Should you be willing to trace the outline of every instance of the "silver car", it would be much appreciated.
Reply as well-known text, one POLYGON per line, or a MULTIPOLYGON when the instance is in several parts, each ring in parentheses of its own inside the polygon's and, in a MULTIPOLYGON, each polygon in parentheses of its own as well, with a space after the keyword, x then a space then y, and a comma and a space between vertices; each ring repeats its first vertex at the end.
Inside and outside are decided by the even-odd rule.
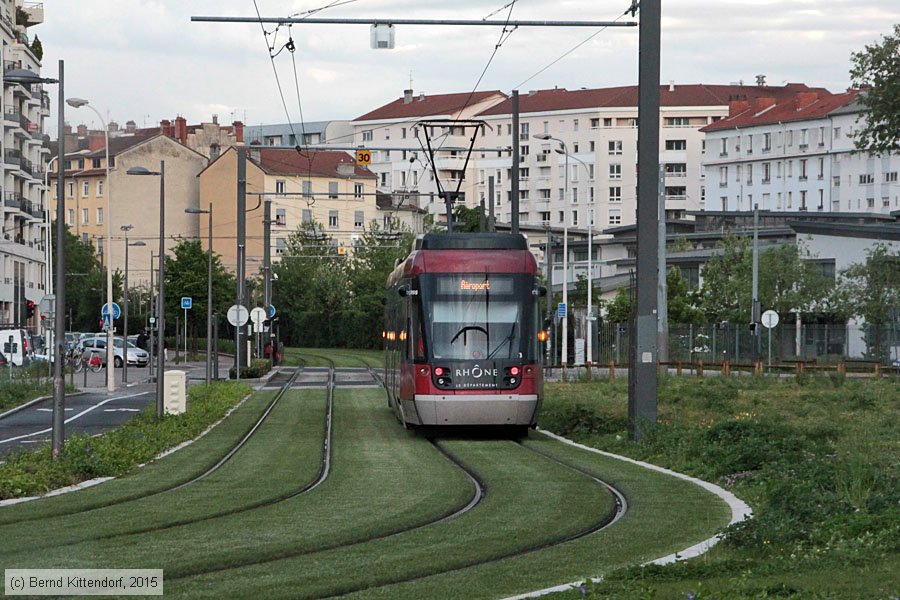
MULTIPOLYGON (((106 345, 107 341, 105 336, 97 336, 89 338, 82 339, 77 346, 81 350, 88 353, 93 352, 100 357, 105 366, 107 360, 106 345)), ((127 358, 129 366, 146 367, 149 363, 150 358, 147 352, 135 346, 129 342, 127 346, 127 358)), ((115 367, 122 367, 125 345, 125 341, 120 337, 113 337, 113 348, 114 363, 115 367)))

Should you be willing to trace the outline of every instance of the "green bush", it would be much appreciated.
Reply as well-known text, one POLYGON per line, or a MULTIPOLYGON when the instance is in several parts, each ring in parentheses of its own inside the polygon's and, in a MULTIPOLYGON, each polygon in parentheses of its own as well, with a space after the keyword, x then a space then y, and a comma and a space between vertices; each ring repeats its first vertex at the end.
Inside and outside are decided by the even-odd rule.
MULTIPOLYGON (((260 378, 270 371, 270 362, 266 359, 253 359, 249 367, 243 366, 241 368, 241 379, 251 379, 260 378)), ((235 379, 236 370, 234 366, 229 371, 229 376, 231 379, 235 379)))
POLYGON ((196 386, 189 388, 187 411, 180 415, 169 415, 159 420, 155 415, 155 407, 149 407, 123 426, 96 437, 75 435, 68 439, 58 460, 53 461, 49 443, 35 451, 20 451, 9 456, 5 464, 0 465, 0 499, 42 494, 54 489, 98 477, 124 475, 140 464, 148 462, 164 450, 195 437, 220 418, 250 391, 247 386, 233 382, 219 382, 209 386, 196 386))
POLYGON ((16 379, 12 381, 4 381, 0 382, 0 412, 19 406, 30 400, 43 396, 47 396, 52 395, 53 391, 52 383, 48 380, 16 379))

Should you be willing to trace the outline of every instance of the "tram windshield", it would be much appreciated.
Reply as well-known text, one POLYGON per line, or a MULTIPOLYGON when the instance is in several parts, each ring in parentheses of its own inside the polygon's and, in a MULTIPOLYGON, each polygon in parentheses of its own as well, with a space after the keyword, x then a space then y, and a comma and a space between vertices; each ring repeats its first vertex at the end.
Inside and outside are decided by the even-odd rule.
POLYGON ((423 276, 425 323, 425 335, 430 351, 434 359, 467 360, 508 359, 533 360, 535 353, 534 299, 532 293, 533 277, 519 275, 441 275, 423 276))

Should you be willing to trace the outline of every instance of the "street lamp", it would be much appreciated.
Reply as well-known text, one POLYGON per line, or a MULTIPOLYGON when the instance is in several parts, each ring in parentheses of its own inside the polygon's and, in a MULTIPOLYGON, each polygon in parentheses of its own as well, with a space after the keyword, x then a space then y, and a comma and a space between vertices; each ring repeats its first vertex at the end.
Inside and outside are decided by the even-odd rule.
POLYGON ((124 288, 124 324, 123 339, 124 343, 123 350, 123 384, 126 384, 128 380, 127 376, 128 362, 128 331, 129 303, 129 281, 128 277, 129 263, 129 246, 146 246, 146 242, 140 241, 129 243, 128 238, 128 233, 133 227, 133 225, 124 225, 119 228, 125 232, 125 265, 124 288))
MULTIPOLYGON (((108 130, 107 123, 99 112, 87 100, 79 98, 68 98, 65 103, 74 108, 87 107, 96 114, 104 128, 106 185, 106 242, 106 258, 107 282, 106 303, 109 316, 109 323, 107 333, 107 349, 113 349, 113 301, 112 278, 111 217, 110 206, 111 191, 108 130)), ((115 372, 110 373, 109 361, 107 361, 107 392, 115 392, 115 372)))
POLYGON ((567 331, 569 308, 567 300, 568 284, 568 217, 569 175, 568 160, 569 156, 565 141, 545 133, 539 133, 532 136, 537 139, 544 140, 553 140, 559 143, 565 157, 565 183, 563 221, 564 226, 563 243, 563 297, 562 302, 565 307, 566 314, 563 319, 561 355, 562 354, 563 379, 567 380, 568 337, 567 331))
MULTIPOLYGON (((63 224, 65 216, 64 173, 61 159, 57 169, 57 201, 56 218, 57 222, 55 258, 56 276, 56 297, 54 319, 54 342, 56 346, 53 381, 52 446, 52 456, 56 459, 62 450, 64 438, 65 392, 65 384, 63 375, 65 355, 65 274, 65 229, 63 224)), ((59 106, 58 111, 58 129, 59 135, 58 152, 60 157, 65 157, 65 138, 62 134, 65 126, 64 110, 64 61, 60 59, 58 63, 58 79, 43 78, 31 71, 20 69, 14 69, 2 72, 2 81, 24 85, 32 85, 38 83, 58 83, 59 106)))
POLYGON ((212 327, 212 304, 213 300, 212 281, 212 263, 213 265, 212 248, 213 238, 212 234, 213 220, 213 205, 209 202, 209 210, 203 210, 199 208, 191 207, 185 209, 185 213, 192 214, 208 214, 208 281, 207 304, 207 314, 206 375, 206 381, 207 387, 211 382, 211 377, 212 327))
POLYGON ((165 161, 161 159, 159 171, 151 171, 144 167, 139 166, 131 167, 126 171, 126 175, 149 176, 160 176, 160 220, 159 243, 159 262, 158 285, 157 310, 158 327, 157 346, 157 368, 156 383, 157 393, 156 412, 158 418, 162 418, 164 403, 164 388, 163 384, 164 366, 164 343, 165 327, 164 304, 164 264, 165 250, 164 243, 165 221, 165 161))
MULTIPOLYGON (((592 347, 592 320, 593 316, 592 295, 592 281, 593 277, 592 268, 592 234, 593 208, 590 206, 588 217, 588 261, 587 268, 588 272, 587 293, 587 364, 589 369, 593 358, 592 347)), ((589 178, 590 178, 590 169, 587 164, 576 156, 570 156, 584 167, 589 178)), ((555 151, 560 154, 564 153, 563 149, 559 148, 555 151)))

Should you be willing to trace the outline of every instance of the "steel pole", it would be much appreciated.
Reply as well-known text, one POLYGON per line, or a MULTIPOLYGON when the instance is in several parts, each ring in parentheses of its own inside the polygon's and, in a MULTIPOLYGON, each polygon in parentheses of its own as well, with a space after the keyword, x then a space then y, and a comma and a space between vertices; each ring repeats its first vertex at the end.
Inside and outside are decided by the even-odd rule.
POLYGON ((656 293, 658 273, 657 256, 658 185, 659 161, 660 55, 661 0, 642 0, 640 7, 638 141, 637 257, 636 261, 637 281, 635 329, 631 344, 631 369, 629 375, 629 393, 628 410, 630 437, 639 441, 645 437, 646 428, 654 426, 657 420, 657 298, 656 293))
POLYGON ((511 226, 511 233, 515 234, 519 234, 519 174, 520 148, 519 99, 518 90, 512 90, 512 146, 511 190, 510 206, 511 206, 510 222, 511 226))
POLYGON ((567 300, 568 284, 568 246, 569 194, 569 165, 567 148, 565 142, 559 141, 565 153, 565 171, 564 212, 563 263, 562 302, 565 307, 565 315, 562 322, 561 358, 563 373, 563 381, 567 380, 568 336, 568 320, 569 308, 567 300))
MULTIPOLYGON (((58 146, 59 160, 57 166, 56 249, 55 247, 56 309, 54 327, 54 333, 56 348, 53 379, 52 450, 53 459, 58 457, 63 448, 65 420, 65 386, 63 366, 66 357, 65 346, 66 278, 65 259, 65 198, 64 189, 65 135, 59 135, 58 146)), ((65 125, 64 112, 65 101, 64 84, 64 60, 58 60, 58 132, 64 132, 65 125)))
MULTIPOLYGON (((270 315, 270 311, 272 292, 271 267, 271 255, 270 251, 271 239, 271 199, 266 197, 264 205, 264 242, 263 257, 264 279, 264 309, 266 313, 266 318, 269 322, 269 331, 265 332, 267 342, 271 345, 272 341, 272 324, 270 315)), ((269 358, 270 369, 274 364, 275 348, 273 346, 269 358)))
POLYGON ((123 321, 124 325, 123 336, 123 386, 128 381, 127 376, 128 362, 127 358, 128 350, 128 323, 129 301, 128 288, 129 290, 128 269, 129 250, 128 247, 128 235, 126 230, 125 237, 125 263, 124 286, 124 308, 123 321))
MULTIPOLYGON (((236 192, 237 232, 237 263, 236 267, 237 279, 236 286, 237 306, 244 306, 244 295, 245 259, 244 252, 246 241, 246 149, 241 145, 237 149, 237 188, 236 192)), ((243 338, 242 333, 243 325, 236 325, 236 331, 235 366, 237 379, 240 379, 240 369, 242 365, 242 344, 243 338)))
POLYGON ((213 206, 210 201, 208 210, 209 216, 208 247, 208 284, 207 307, 207 324, 206 365, 206 382, 207 386, 211 384, 212 364, 212 315, 213 293, 212 287, 213 259, 213 251, 212 247, 213 239, 212 233, 213 217, 213 206))
POLYGON ((164 310, 165 296, 165 267, 164 263, 165 253, 165 160, 160 160, 160 217, 158 283, 157 310, 158 333, 157 342, 156 413, 158 418, 162 418, 164 413, 164 390, 165 314, 164 310))

